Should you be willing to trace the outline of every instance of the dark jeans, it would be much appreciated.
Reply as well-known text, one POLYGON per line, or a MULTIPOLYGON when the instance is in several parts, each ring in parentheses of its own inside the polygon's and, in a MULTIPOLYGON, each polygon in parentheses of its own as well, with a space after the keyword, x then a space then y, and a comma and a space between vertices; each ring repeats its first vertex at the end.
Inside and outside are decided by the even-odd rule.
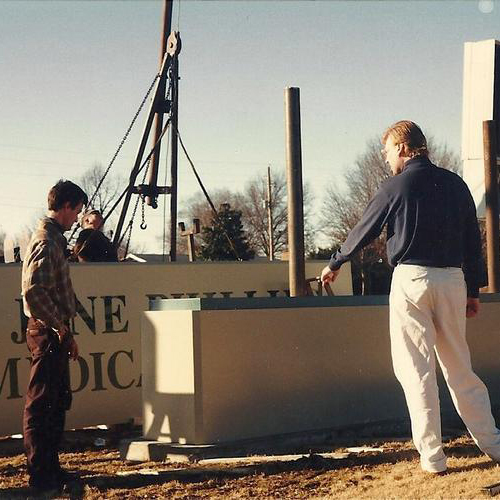
POLYGON ((31 367, 23 418, 24 440, 27 462, 27 469, 30 476, 30 486, 39 487, 56 483, 60 472, 58 450, 65 422, 65 412, 70 408, 72 395, 70 388, 69 373, 68 350, 66 346, 60 343, 56 333, 30 318, 28 322, 27 337, 27 345, 31 355, 31 367))

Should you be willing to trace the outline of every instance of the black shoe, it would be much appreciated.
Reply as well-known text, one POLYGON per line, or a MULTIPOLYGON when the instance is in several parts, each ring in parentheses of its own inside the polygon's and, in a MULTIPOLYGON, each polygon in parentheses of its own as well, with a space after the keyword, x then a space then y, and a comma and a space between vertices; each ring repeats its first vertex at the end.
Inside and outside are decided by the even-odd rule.
POLYGON ((30 486, 30 498, 51 498, 60 495, 62 492, 62 488, 60 484, 49 483, 45 484, 36 484, 30 486))
POLYGON ((77 481, 80 479, 80 474, 77 472, 68 471, 64 469, 60 469, 56 475, 57 481, 63 485, 77 481))

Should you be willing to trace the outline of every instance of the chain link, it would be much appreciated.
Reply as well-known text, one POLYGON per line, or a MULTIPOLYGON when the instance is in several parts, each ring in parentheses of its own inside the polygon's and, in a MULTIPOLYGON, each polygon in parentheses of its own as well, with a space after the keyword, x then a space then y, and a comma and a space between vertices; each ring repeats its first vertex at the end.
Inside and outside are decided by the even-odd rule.
MULTIPOLYGON (((171 101, 172 89, 173 85, 172 76, 173 69, 171 64, 168 70, 168 76, 169 84, 167 90, 166 96, 166 100, 171 101)), ((171 105, 173 103, 170 103, 170 107, 171 105)))
POLYGON ((147 228, 147 225, 145 221, 145 196, 142 196, 142 200, 141 217, 141 222, 140 227, 143 231, 144 230, 147 228))

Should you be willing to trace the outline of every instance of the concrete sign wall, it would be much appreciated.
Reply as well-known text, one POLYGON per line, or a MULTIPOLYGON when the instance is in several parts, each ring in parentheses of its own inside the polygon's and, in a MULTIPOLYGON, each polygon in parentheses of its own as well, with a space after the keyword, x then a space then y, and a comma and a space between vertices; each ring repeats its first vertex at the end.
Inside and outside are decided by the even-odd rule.
MULTIPOLYGON (((288 266, 286 262, 256 262, 227 263, 180 263, 160 265, 138 264, 83 264, 71 266, 71 273, 78 301, 78 313, 73 327, 80 349, 80 358, 71 364, 72 388, 74 392, 73 406, 68 415, 68 428, 75 428, 103 423, 118 423, 141 415, 140 317, 142 312, 148 309, 148 299, 156 297, 172 298, 193 296, 204 297, 243 297, 248 296, 263 297, 275 294, 283 297, 288 286, 288 266)), ((20 295, 20 264, 0 265, 0 418, 0 436, 20 432, 22 411, 29 367, 29 355, 25 343, 25 323, 20 295)), ((332 289, 338 295, 352 295, 349 265, 343 266, 341 276, 332 289)), ((326 262, 312 261, 306 264, 306 277, 317 276, 326 262)))
POLYGON ((470 188, 477 206, 479 216, 484 218, 484 167, 482 123, 486 120, 499 120, 500 116, 500 42, 492 39, 478 42, 465 42, 464 53, 462 140, 463 177, 470 188))
MULTIPOLYGON (((298 432, 337 428, 408 418, 403 392, 394 375, 391 361, 387 296, 357 297, 302 298, 285 301, 268 298, 242 303, 224 304, 225 299, 181 301, 168 301, 157 310, 144 313, 142 330, 144 374, 143 393, 144 414, 143 427, 146 439, 192 444, 209 444, 298 432)), ((500 296, 481 297, 492 302, 482 304, 479 316, 468 321, 468 335, 474 368, 488 387, 493 407, 500 407, 500 361, 498 355, 500 344, 500 296)), ((440 399, 443 414, 454 412, 449 394, 440 376, 440 399)))

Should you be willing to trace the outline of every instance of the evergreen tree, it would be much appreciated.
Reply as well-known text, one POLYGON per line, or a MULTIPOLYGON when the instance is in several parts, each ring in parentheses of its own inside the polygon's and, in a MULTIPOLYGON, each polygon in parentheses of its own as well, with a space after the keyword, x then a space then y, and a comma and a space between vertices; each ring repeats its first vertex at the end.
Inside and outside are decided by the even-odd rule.
POLYGON ((206 226, 202 228, 202 242, 200 256, 206 260, 248 260, 254 257, 255 253, 248 243, 241 220, 242 213, 238 210, 231 209, 229 203, 224 203, 220 207, 217 217, 213 216, 211 222, 211 228, 206 226), (231 243, 227 240, 230 239, 231 243))

